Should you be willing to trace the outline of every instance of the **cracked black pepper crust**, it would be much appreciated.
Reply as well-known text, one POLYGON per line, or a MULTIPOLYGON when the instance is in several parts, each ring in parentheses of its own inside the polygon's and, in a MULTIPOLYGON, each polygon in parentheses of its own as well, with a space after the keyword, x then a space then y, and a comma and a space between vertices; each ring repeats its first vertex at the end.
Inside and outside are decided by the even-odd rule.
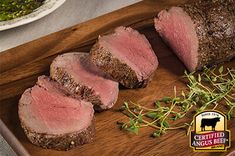
POLYGON ((102 103, 100 99, 100 96, 96 95, 93 89, 81 84, 76 83, 72 77, 62 68, 58 68, 58 66, 56 69, 52 68, 51 69, 50 71, 52 79, 56 80, 58 82, 66 88, 68 89, 71 94, 75 94, 70 96, 73 96, 79 99, 88 101, 92 103, 96 109, 97 110, 101 109, 100 106, 102 103))
MULTIPOLYGON (((28 128, 19 114, 19 118, 21 122, 21 126, 23 129, 27 137, 30 141, 32 143, 36 145, 47 149, 64 150, 69 150, 78 146, 84 144, 92 142, 95 136, 95 131, 96 133, 95 126, 95 119, 94 115, 90 125, 85 129, 81 131, 77 132, 76 132, 61 134, 56 135, 56 134, 39 133, 29 127, 28 128)), ((20 100, 19 103, 19 108, 20 110, 22 106, 25 105, 25 101, 20 100)), ((29 89, 25 91, 27 92, 31 92, 31 89, 29 89)))
POLYGON ((137 88, 146 87, 149 81, 151 80, 152 76, 150 76, 150 78, 139 81, 136 74, 134 70, 133 70, 126 64, 122 62, 121 62, 111 54, 108 50, 98 44, 100 43, 98 41, 92 48, 90 52, 90 56, 91 62, 97 66, 100 69, 106 73, 114 80, 120 83, 124 86, 128 88, 137 88))
MULTIPOLYGON (((51 65, 50 70, 50 75, 52 79, 57 81, 58 82, 63 86, 69 90, 70 94, 76 98, 87 101, 91 102, 94 106, 94 109, 99 112, 104 110, 109 109, 109 108, 104 105, 101 100, 101 97, 95 93, 95 91, 91 88, 87 86, 76 82, 73 77, 69 74, 68 74, 64 68, 58 67, 55 65, 57 60, 55 59, 51 65)), ((81 60, 84 56, 84 59, 87 58, 88 54, 79 54, 80 57, 81 55, 81 60)), ((63 55, 59 56, 57 57, 63 57, 63 55)))
POLYGON ((201 69, 205 65, 212 65, 220 62, 227 61, 235 57, 235 0, 200 0, 195 3, 186 4, 181 7, 186 11, 193 21, 195 25, 197 35, 199 40, 198 59, 197 69, 201 69))
POLYGON ((95 136, 95 118, 93 118, 91 125, 86 129, 81 132, 77 132, 64 134, 60 135, 55 135, 42 133, 38 133, 25 126, 22 122, 21 124, 22 128, 23 128, 26 135, 30 142, 36 145, 47 149, 64 150, 69 150, 78 146, 81 145, 92 142, 95 136))

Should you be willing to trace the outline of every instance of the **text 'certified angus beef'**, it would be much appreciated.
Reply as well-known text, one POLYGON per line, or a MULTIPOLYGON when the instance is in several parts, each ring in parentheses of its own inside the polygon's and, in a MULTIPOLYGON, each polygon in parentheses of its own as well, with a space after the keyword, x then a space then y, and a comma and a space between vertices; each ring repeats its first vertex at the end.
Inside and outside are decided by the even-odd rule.
POLYGON ((37 84, 33 87, 28 89, 23 93, 19 102, 19 110, 18 110, 20 121, 25 133, 30 141, 34 144, 46 148, 50 148, 60 150, 67 150, 75 147, 79 145, 91 142, 95 135, 95 122, 93 106, 90 102, 87 102, 70 97, 66 89, 58 83, 45 76, 39 76, 37 84))
POLYGON ((99 111, 111 108, 115 103, 118 97, 118 83, 114 81, 105 78, 105 74, 90 62, 89 55, 88 53, 79 53, 73 52, 75 53, 67 53, 59 56, 55 59, 51 65, 50 70, 50 74, 53 79, 57 81, 70 91, 73 94, 80 96, 81 99, 91 102, 94 106, 94 109, 99 111))
POLYGON ((164 10, 159 13, 157 18, 155 18, 155 27, 161 36, 172 49, 190 71, 201 69, 205 65, 212 65, 220 62, 229 60, 235 56, 235 0, 201 0, 195 2, 191 4, 187 4, 180 7, 173 7, 168 10, 164 10))
POLYGON ((90 53, 91 57, 91 61, 99 68, 106 73, 112 78, 116 81, 120 82, 124 86, 128 88, 132 88, 145 87, 156 69, 158 65, 158 61, 156 56, 153 51, 150 44, 144 35, 140 34, 135 30, 129 27, 123 27, 116 28, 114 33, 110 34, 100 37, 97 42, 92 48, 90 53))

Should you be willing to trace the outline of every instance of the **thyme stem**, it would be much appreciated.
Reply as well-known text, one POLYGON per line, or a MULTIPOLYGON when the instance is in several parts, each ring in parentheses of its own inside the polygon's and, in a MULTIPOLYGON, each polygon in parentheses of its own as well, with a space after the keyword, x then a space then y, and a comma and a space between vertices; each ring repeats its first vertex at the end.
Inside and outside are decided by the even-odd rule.
POLYGON ((201 74, 196 74, 195 72, 189 73, 185 72, 185 76, 190 83, 186 84, 188 91, 186 95, 182 90, 182 96, 177 96, 176 88, 174 85, 174 91, 173 98, 168 97, 164 97, 160 100, 156 100, 154 108, 150 108, 131 101, 130 106, 126 101, 123 106, 123 113, 129 117, 129 123, 122 123, 120 127, 127 130, 137 134, 139 129, 139 128, 150 127, 154 129, 153 136, 158 137, 164 133, 168 130, 182 129, 187 127, 187 136, 190 132, 194 123, 194 121, 187 123, 182 123, 178 126, 170 126, 170 121, 180 119, 186 116, 186 114, 190 111, 196 110, 197 112, 201 112, 206 109, 210 109, 215 110, 219 104, 224 104, 228 109, 226 113, 229 119, 235 115, 234 111, 235 107, 235 99, 234 95, 235 83, 235 70, 227 68, 223 74, 223 67, 219 67, 219 74, 216 74, 215 68, 210 69, 205 67, 201 74))

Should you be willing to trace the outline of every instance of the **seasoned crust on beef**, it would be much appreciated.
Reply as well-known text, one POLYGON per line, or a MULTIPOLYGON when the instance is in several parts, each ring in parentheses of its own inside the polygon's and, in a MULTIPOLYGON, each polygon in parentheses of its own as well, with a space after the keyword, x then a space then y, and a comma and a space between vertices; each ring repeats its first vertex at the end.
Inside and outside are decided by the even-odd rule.
POLYGON ((50 74, 51 78, 57 81, 63 86, 68 89, 70 94, 74 95, 75 98, 78 98, 92 103, 96 111, 101 111, 109 109, 114 105, 117 100, 118 94, 118 83, 111 80, 99 69, 90 61, 88 53, 76 52, 71 52, 69 53, 63 54, 55 58, 52 63, 50 67, 50 74), (72 66, 75 66, 78 65, 78 67, 72 67, 75 68, 81 69, 81 72, 76 74, 70 71, 72 66), (82 76, 83 72, 88 75, 87 78, 91 80, 86 83, 86 78, 82 76), (98 84, 99 83, 103 84, 103 86, 96 86, 96 79, 98 84), (78 75, 81 74, 81 78, 80 75, 78 75), (93 78, 94 75, 94 80, 93 78))
POLYGON ((197 69, 201 69, 204 65, 209 65, 209 66, 217 64, 222 62, 229 61, 233 58, 235 57, 235 37, 230 37, 232 38, 219 39, 208 42, 210 43, 205 43, 200 45, 198 50, 200 55, 198 56, 199 58, 197 69))
POLYGON ((91 125, 85 130, 81 132, 67 133, 68 134, 58 135, 54 135, 39 133, 35 132, 28 128, 22 123, 21 124, 22 127, 27 137, 30 141, 32 143, 38 146, 48 149, 65 150, 69 150, 78 146, 81 145, 92 142, 95 136, 95 118, 93 118, 91 125))
MULTIPOLYGON (((68 150, 83 144, 92 142, 95 136, 95 117, 93 116, 91 123, 85 130, 76 132, 68 133, 57 135, 53 134, 39 133, 36 132, 30 128, 26 126, 25 122, 21 117, 20 111, 19 113, 19 118, 21 122, 21 126, 23 129, 27 137, 33 144, 43 147, 43 148, 61 150, 68 150)), ((20 108, 18 110, 22 109, 19 107, 23 107, 25 101, 23 101, 20 99, 18 107, 20 108)), ((26 94, 30 94, 31 90, 31 88, 25 91, 26 94)))
POLYGON ((198 59, 197 69, 201 69, 205 65, 212 65, 220 62, 227 61, 235 57, 235 1, 223 0, 219 0, 215 1, 211 0, 201 0, 194 3, 186 4, 181 7, 186 11, 193 21, 195 25, 195 29, 199 40, 198 59))
POLYGON ((22 123, 21 124, 22 127, 27 137, 30 141, 32 143, 38 146, 48 149, 65 150, 69 150, 78 146, 81 145, 92 142, 95 136, 95 118, 93 118, 91 125, 85 130, 81 132, 67 133, 68 134, 58 135, 52 135, 48 134, 38 133, 29 129, 22 123))
POLYGON ((128 88, 135 88, 146 87, 151 78, 140 81, 138 79, 136 74, 127 64, 123 63, 118 59, 113 56, 112 55, 108 50, 101 46, 100 46, 98 42, 91 48, 90 54, 91 62, 97 66, 100 69, 106 73, 113 79, 119 82, 124 86, 128 88))
POLYGON ((212 38, 221 39, 234 36, 235 30, 235 1, 223 0, 200 0, 194 3, 184 4, 186 5, 181 6, 188 14, 192 19, 196 27, 197 34, 199 38, 199 40, 206 42, 207 42, 209 38, 212 38), (200 25, 203 28, 199 29, 200 25), (207 37, 205 38, 200 38, 202 37, 207 37), (203 33, 200 32, 205 32, 203 33))
POLYGON ((87 87, 87 86, 76 83, 72 77, 64 70, 61 68, 57 67, 56 69, 54 68, 50 68, 50 74, 51 78, 55 80, 60 83, 60 84, 64 86, 73 94, 74 98, 78 98, 84 100, 85 100, 89 99, 89 103, 90 102, 94 105, 94 109, 97 111, 100 111, 104 109, 109 109, 107 108, 101 107, 99 106, 103 106, 99 95, 96 95, 93 89, 87 87))

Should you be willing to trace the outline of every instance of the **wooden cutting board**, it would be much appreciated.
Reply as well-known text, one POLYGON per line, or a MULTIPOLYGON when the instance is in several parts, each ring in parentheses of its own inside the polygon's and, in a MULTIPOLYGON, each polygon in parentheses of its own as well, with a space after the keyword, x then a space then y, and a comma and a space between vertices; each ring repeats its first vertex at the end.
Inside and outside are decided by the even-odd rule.
MULTIPOLYGON (((227 153, 194 153, 189 146, 189 139, 184 130, 179 130, 171 131, 159 138, 152 138, 148 136, 153 130, 148 128, 141 130, 139 135, 130 134, 119 130, 116 122, 127 118, 117 111, 124 101, 132 101, 137 102, 143 105, 151 105, 156 98, 161 98, 164 96, 171 96, 173 93, 173 86, 176 86, 178 91, 185 89, 185 85, 182 81, 182 77, 185 67, 162 41, 158 35, 154 30, 153 25, 153 17, 161 10, 172 5, 184 3, 188 0, 146 0, 119 10, 94 19, 67 29, 60 31, 0 53, 0 117, 8 127, 28 151, 32 155, 38 156, 41 155, 59 156, 70 155, 74 156, 79 155, 89 156, 98 155, 168 155, 172 154, 177 155, 225 155, 235 149, 235 120, 229 121, 228 126, 232 133, 232 146, 227 153), (139 30, 146 35, 150 42, 159 59, 160 64, 151 83, 146 88, 133 90, 129 89, 120 89, 118 101, 113 109, 100 113, 96 113, 96 125, 97 133, 94 142, 74 149, 69 151, 58 151, 45 149, 35 146, 28 141, 20 125, 17 112, 18 101, 20 96, 25 89, 34 85, 38 76, 44 74, 48 74, 50 63, 58 54, 73 51, 82 51, 89 52, 89 50, 99 35, 110 32, 114 28, 121 25, 130 26, 139 30)), ((226 63, 226 66, 235 66, 234 60, 233 62, 226 63)), ((191 120, 189 118, 184 120, 191 120)))

